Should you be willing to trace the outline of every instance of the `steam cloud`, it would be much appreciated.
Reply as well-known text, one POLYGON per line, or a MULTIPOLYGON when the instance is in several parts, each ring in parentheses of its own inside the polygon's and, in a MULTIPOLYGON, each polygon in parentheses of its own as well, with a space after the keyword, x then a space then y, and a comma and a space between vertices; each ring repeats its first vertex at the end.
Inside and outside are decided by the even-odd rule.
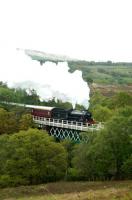
POLYGON ((5 49, 7 50, 2 50, 0 53, 1 57, 0 60, 0 81, 7 82, 8 86, 17 88, 18 87, 28 89, 35 89, 37 93, 43 101, 43 99, 48 100, 54 97, 63 101, 63 102, 67 101, 72 103, 72 104, 74 108, 76 103, 83 105, 88 108, 89 102, 88 104, 89 96, 89 88, 87 84, 82 78, 82 72, 77 70, 73 73, 69 73, 68 70, 69 68, 66 62, 56 64, 51 62, 47 62, 42 66, 36 61, 31 60, 31 58, 26 55, 23 51, 13 50, 5 49))

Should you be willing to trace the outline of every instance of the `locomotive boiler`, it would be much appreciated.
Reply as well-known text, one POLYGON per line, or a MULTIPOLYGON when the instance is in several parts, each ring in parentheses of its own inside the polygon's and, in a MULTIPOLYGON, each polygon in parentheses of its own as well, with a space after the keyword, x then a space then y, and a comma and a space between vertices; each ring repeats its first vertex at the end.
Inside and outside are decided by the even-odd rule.
POLYGON ((68 111, 68 120, 73 121, 81 122, 86 123, 90 123, 90 124, 94 123, 94 120, 93 120, 91 112, 90 112, 86 110, 81 110, 83 111, 77 110, 72 109, 68 111))

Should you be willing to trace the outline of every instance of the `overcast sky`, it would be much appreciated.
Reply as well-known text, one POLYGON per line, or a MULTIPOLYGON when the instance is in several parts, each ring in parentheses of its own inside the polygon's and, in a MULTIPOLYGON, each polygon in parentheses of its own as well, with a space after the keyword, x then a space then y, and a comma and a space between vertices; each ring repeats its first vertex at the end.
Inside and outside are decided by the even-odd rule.
POLYGON ((65 55, 72 57, 89 60, 104 61, 110 60, 115 61, 132 61, 132 0, 0 0, 0 48, 26 48, 40 50, 49 53, 53 53, 65 55))

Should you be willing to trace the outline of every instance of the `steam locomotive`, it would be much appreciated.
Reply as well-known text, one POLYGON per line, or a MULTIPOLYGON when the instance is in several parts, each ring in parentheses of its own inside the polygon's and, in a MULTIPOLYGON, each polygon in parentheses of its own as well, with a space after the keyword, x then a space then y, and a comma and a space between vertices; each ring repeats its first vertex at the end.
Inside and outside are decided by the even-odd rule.
POLYGON ((94 124, 94 120, 93 120, 91 112, 90 112, 86 110, 81 111, 72 109, 67 110, 62 108, 53 107, 37 106, 33 106, 32 111, 32 115, 36 117, 36 116, 39 117, 50 118, 55 119, 66 120, 76 122, 88 123, 90 126, 90 124, 94 124))
MULTIPOLYGON (((73 109, 66 110, 66 109, 54 107, 42 106, 30 105, 15 103, 10 102, 8 104, 20 106, 27 108, 28 108, 32 109, 31 113, 33 117, 41 117, 54 119, 65 120, 72 121, 73 123, 76 122, 81 122, 85 124, 92 125, 90 124, 95 124, 95 121, 93 120, 91 112, 90 112, 86 110, 81 111, 73 109)), ((4 101, 3 103, 5 103, 4 101)))

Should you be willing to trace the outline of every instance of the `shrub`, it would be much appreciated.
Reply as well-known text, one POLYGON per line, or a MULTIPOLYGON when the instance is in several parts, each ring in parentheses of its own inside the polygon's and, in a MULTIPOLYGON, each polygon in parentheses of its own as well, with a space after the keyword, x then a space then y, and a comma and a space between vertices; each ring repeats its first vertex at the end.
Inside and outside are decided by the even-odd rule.
POLYGON ((20 131, 19 133, 8 136, 5 141, 5 146, 4 144, 0 147, 2 162, 2 168, 0 171, 1 175, 0 184, 2 186, 33 184, 37 184, 45 182, 60 180, 64 177, 67 165, 67 156, 66 152, 64 148, 60 143, 56 143, 45 131, 41 131, 36 129, 30 129, 27 131, 20 131))

